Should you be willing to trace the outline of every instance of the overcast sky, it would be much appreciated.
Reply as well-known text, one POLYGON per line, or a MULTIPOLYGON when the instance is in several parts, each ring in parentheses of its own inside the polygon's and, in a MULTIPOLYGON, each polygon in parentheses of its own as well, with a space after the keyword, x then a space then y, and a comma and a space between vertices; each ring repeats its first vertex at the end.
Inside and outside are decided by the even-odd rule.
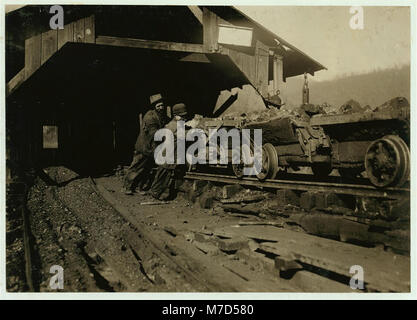
POLYGON ((249 6, 238 6, 239 9, 272 31, 327 67, 328 69, 316 73, 315 80, 328 80, 343 74, 360 73, 410 63, 410 13, 408 7, 364 7, 364 30, 352 30, 349 25, 352 15, 349 11, 349 7, 301 7, 294 6, 290 7, 280 6, 273 7, 249 6))

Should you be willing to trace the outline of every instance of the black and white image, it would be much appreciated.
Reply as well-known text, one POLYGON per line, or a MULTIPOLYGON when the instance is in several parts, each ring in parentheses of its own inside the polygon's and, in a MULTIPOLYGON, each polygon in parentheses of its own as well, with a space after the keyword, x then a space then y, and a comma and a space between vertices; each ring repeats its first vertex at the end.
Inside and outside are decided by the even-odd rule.
POLYGON ((410 105, 415 102, 410 90, 411 58, 411 6, 393 6, 259 6, 159 5, 5 5, 5 50, 6 288, 8 293, 35 292, 164 292, 409 293, 411 289, 410 235, 410 105))

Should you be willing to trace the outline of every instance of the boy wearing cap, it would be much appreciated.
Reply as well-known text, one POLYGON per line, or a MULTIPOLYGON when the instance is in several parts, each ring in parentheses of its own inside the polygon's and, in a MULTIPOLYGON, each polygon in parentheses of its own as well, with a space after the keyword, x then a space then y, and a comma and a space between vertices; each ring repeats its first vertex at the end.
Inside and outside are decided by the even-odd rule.
MULTIPOLYGON (((159 166, 156 173, 154 180, 151 187, 151 194, 155 199, 162 200, 166 200, 170 199, 174 196, 175 190, 175 180, 176 176, 180 174, 180 168, 185 166, 180 166, 177 164, 165 164, 159 166)), ((164 127, 170 129, 174 135, 174 146, 176 146, 177 132, 177 122, 182 120, 186 122, 187 114, 187 109, 185 103, 180 103, 173 106, 172 111, 173 115, 173 119, 164 127)), ((174 154, 176 154, 176 150, 174 150, 174 154)))

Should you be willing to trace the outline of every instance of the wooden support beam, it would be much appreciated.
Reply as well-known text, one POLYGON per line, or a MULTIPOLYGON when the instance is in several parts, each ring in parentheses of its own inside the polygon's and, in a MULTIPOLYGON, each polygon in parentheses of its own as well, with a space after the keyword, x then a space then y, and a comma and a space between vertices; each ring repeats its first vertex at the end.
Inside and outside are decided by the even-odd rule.
POLYGON ((204 6, 203 11, 203 37, 204 49, 209 52, 214 52, 218 50, 219 49, 218 42, 218 26, 217 15, 206 8, 204 6))
POLYGON ((41 34, 39 34, 35 36, 25 40, 25 78, 27 79, 28 78, 40 67, 41 63, 41 34))
POLYGON ((262 96, 266 97, 268 93, 268 83, 269 61, 269 47, 264 44, 258 40, 256 43, 255 60, 256 58, 256 79, 255 86, 262 96))
POLYGON ((85 42, 88 43, 94 43, 95 41, 95 19, 94 15, 91 16, 84 19, 85 37, 85 42))
POLYGON ((6 88, 6 97, 8 96, 15 90, 24 82, 25 78, 25 68, 23 68, 7 83, 6 88))
POLYGON ((196 53, 204 53, 203 45, 201 44, 181 43, 150 40, 138 39, 126 38, 103 36, 98 36, 96 39, 96 44, 116 46, 122 47, 143 48, 159 50, 176 51, 196 53))
POLYGON ((201 24, 203 24, 203 13, 201 9, 197 6, 188 6, 189 9, 194 15, 200 23, 201 24))

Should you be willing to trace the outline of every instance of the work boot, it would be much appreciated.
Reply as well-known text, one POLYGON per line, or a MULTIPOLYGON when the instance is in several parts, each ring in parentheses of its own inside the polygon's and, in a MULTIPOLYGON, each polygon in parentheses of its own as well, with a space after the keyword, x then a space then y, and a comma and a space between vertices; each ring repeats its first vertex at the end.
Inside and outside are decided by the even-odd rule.
POLYGON ((165 201, 169 200, 171 196, 170 191, 171 190, 167 189, 160 195, 158 196, 160 197, 158 197, 160 201, 165 201))

